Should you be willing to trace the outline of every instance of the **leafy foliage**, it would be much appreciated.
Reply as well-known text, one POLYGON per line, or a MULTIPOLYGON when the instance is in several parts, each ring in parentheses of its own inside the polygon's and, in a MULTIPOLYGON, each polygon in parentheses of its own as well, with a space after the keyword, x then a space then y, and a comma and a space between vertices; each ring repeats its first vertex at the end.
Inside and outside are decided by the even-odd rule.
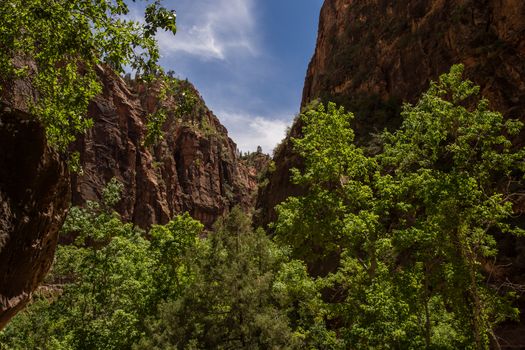
POLYGON ((353 143, 354 135, 349 125, 353 116, 330 104, 302 115, 304 138, 294 140, 295 148, 305 160, 305 170, 293 172, 293 180, 308 188, 308 195, 289 199, 278 207, 279 219, 275 227, 279 239, 295 248, 296 256, 303 257, 311 265, 328 265, 329 274, 322 279, 330 292, 332 316, 341 335, 349 346, 360 348, 487 348, 495 325, 504 319, 516 315, 516 311, 506 306, 505 298, 486 281, 480 264, 497 253, 493 234, 522 233, 506 223, 512 213, 509 189, 517 170, 523 171, 524 150, 515 151, 506 135, 516 135, 522 124, 512 120, 504 121, 500 113, 490 111, 486 100, 477 98, 479 88, 461 79, 463 66, 455 66, 432 85, 416 105, 405 105, 402 114, 404 120, 399 132, 382 134, 382 151, 371 157, 353 143), (328 258, 337 256, 336 264, 328 258))
POLYGON ((176 119, 181 119, 186 116, 191 115, 199 101, 199 98, 193 87, 186 81, 179 80, 168 74, 160 79, 161 86, 157 97, 158 103, 156 110, 148 116, 147 125, 147 132, 143 143, 147 146, 156 145, 163 137, 163 127, 168 117, 176 119), (170 108, 170 105, 174 105, 176 108, 170 108))
POLYGON ((146 77, 161 70, 156 63, 160 57, 154 35, 159 28, 175 33, 175 13, 162 7, 160 0, 155 1, 147 7, 144 24, 125 18, 129 11, 124 0, 86 0, 80 1, 58 0, 8 0, 0 2, 0 85, 9 87, 17 80, 24 80, 36 89, 34 93, 25 103, 29 104, 33 114, 39 117, 45 126, 49 142, 63 151, 75 139, 75 135, 92 125, 92 121, 86 118, 87 105, 101 88, 96 75, 97 66, 104 63, 121 73, 126 65, 146 77))
MULTIPOLYGON (((151 323, 150 335, 143 339, 137 349, 165 349, 169 348, 214 349, 281 349, 302 348, 306 341, 312 341, 311 329, 316 317, 323 317, 317 313, 320 301, 315 284, 308 276, 302 262, 288 260, 287 251, 273 244, 262 230, 252 232, 250 222, 237 207, 218 227, 215 233, 209 236, 188 252, 185 258, 189 278, 180 297, 162 304, 159 309, 159 319, 151 323), (293 329, 288 316, 299 310, 305 321, 293 329)), ((322 330, 322 322, 317 322, 322 330)))
POLYGON ((112 180, 104 191, 102 204, 88 202, 85 209, 75 207, 71 209, 63 229, 63 239, 73 243, 59 246, 52 272, 42 290, 37 293, 35 301, 10 324, 0 336, 1 349, 129 349, 143 334, 147 317, 155 314, 159 303, 175 293, 183 278, 178 269, 180 265, 178 257, 186 249, 194 245, 203 227, 200 223, 190 218, 187 214, 177 217, 165 226, 155 226, 151 232, 151 240, 145 239, 143 232, 122 221, 110 208, 119 202, 122 185, 112 180))
POLYGON ((248 218, 237 207, 217 228, 215 233, 199 239, 203 226, 186 214, 177 217, 165 225, 155 225, 151 229, 146 240, 143 232, 120 220, 111 208, 118 203, 122 185, 113 179, 104 191, 102 203, 89 202, 85 208, 72 208, 64 226, 63 239, 72 243, 59 246, 55 264, 46 284, 36 295, 30 306, 16 317, 0 335, 0 349, 99 349, 236 348, 302 348, 308 344, 316 348, 334 348, 329 344, 336 344, 335 334, 325 329, 324 321, 325 313, 317 286, 308 275, 302 262, 288 259, 288 250, 277 246, 262 230, 252 231, 248 218))

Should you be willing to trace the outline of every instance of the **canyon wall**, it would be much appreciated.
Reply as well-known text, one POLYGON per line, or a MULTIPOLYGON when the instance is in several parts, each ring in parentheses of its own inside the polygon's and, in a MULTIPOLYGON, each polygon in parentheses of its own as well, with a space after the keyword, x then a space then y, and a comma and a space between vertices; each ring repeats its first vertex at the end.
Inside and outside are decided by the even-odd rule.
POLYGON ((235 204, 247 209, 253 206, 254 192, 257 186, 256 169, 241 162, 235 143, 228 137, 227 131, 217 118, 205 105, 197 90, 188 82, 173 79, 177 86, 160 98, 161 85, 140 83, 129 79, 126 81, 109 70, 101 67, 99 73, 103 86, 103 92, 89 105, 89 114, 95 125, 75 143, 73 150, 79 151, 83 172, 72 176, 72 197, 74 205, 81 205, 87 200, 98 200, 106 183, 114 177, 124 184, 123 199, 116 208, 124 218, 146 229, 152 224, 165 223, 175 215, 186 211, 210 228, 217 219, 226 214, 235 204), (153 145, 145 145, 147 116, 156 112, 160 107, 165 110, 167 118, 162 129, 163 138, 153 145), (185 93, 195 97, 195 102, 186 113, 177 113, 185 93))
POLYGON ((55 151, 48 146, 43 127, 33 117, 23 112, 0 106, 0 288, 0 331, 9 320, 28 303, 33 292, 43 280, 53 261, 59 230, 65 218, 70 199, 69 175, 65 163, 55 151))

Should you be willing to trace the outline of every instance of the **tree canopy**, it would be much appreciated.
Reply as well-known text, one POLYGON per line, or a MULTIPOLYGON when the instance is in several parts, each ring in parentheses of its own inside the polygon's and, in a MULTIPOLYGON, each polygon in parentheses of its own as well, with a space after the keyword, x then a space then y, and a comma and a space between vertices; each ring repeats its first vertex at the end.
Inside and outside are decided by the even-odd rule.
POLYGON ((4 0, 0 4, 0 93, 5 101, 10 99, 9 93, 24 94, 26 100, 22 102, 44 123, 50 144, 64 151, 77 135, 93 123, 86 116, 88 104, 101 88, 96 72, 97 65, 106 64, 116 71, 122 73, 127 66, 146 77, 161 71, 157 63, 159 56, 155 35, 158 29, 176 32, 175 12, 162 7, 161 0, 156 0, 147 6, 143 22, 132 20, 129 14, 129 8, 124 0, 4 0), (16 91, 17 82, 23 82, 31 91, 16 91))
POLYGON ((517 311, 509 307, 505 300, 510 294, 502 294, 498 287, 493 285, 481 265, 496 254, 495 235, 522 234, 522 230, 508 224, 513 211, 511 190, 521 179, 524 167, 524 149, 514 150, 509 137, 518 133, 522 123, 512 120, 504 121, 501 114, 488 109, 488 101, 478 97, 479 88, 462 77, 463 66, 457 65, 433 83, 416 105, 405 104, 402 111, 403 125, 394 133, 385 132, 380 135, 380 149, 374 152, 357 147, 353 142, 352 115, 330 103, 302 115, 304 137, 293 140, 296 150, 305 160, 304 171, 294 170, 293 181, 307 188, 305 196, 289 198, 278 207, 279 218, 275 226, 278 239, 294 248, 295 256, 306 260, 310 267, 325 266, 323 278, 331 296, 332 317, 348 346, 359 348, 487 348, 491 340, 497 343, 493 331, 497 324, 508 317, 515 317, 517 311))
MULTIPOLYGON (((17 315, 0 334, 0 349, 323 349, 486 349, 498 342, 493 329, 503 321, 519 316, 512 304, 513 292, 496 284, 489 272, 497 253, 496 237, 524 234, 522 230, 512 224, 514 189, 523 187, 525 150, 514 146, 510 140, 523 127, 519 121, 505 120, 500 113, 489 110, 489 102, 479 96, 479 87, 462 78, 463 66, 457 65, 433 83, 416 104, 405 104, 402 110, 403 123, 398 131, 378 134, 374 147, 360 147, 354 142, 353 115, 332 103, 321 104, 301 115, 302 136, 292 140, 295 150, 304 160, 304 169, 292 169, 292 180, 306 190, 302 196, 290 197, 279 205, 274 238, 253 227, 249 218, 237 207, 210 232, 204 232, 202 224, 183 213, 164 225, 155 225, 145 232, 124 221, 112 210, 119 201, 122 184, 111 180, 99 201, 69 210, 52 272, 27 309, 17 315)), ((84 116, 88 101, 100 90, 95 71, 98 64, 107 64, 118 71, 128 64, 146 75, 157 71, 158 51, 153 37, 157 27, 175 31, 174 14, 155 2, 147 8, 143 25, 126 19, 127 7, 123 1, 7 0, 0 4, 0 80, 4 83, 28 80, 35 89, 35 96, 29 102, 36 116, 42 118, 51 141, 61 149, 74 139, 75 134, 90 125, 84 116)), ((186 85, 173 80, 160 91, 161 97, 169 89, 180 92, 177 114, 193 109, 197 99, 186 85)), ((161 107, 149 120, 152 128, 144 143, 155 143, 168 112, 161 107)))

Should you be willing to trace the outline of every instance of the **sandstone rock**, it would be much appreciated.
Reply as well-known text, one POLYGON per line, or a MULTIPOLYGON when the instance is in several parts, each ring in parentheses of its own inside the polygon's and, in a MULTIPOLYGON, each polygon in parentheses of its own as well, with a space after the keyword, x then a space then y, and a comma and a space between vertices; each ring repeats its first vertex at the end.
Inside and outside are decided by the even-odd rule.
POLYGON ((303 106, 314 99, 331 100, 342 104, 357 113, 356 129, 365 136, 372 131, 379 131, 386 126, 396 127, 399 121, 395 113, 401 101, 414 102, 422 92, 426 90, 430 80, 434 80, 456 63, 463 63, 466 67, 466 75, 482 87, 482 94, 491 100, 493 108, 499 110, 509 117, 522 117, 525 109, 525 39, 525 3, 521 1, 505 0, 392 1, 362 0, 327 0, 322 8, 317 47, 308 69, 303 95, 303 106))
POLYGON ((237 203, 246 209, 253 207, 253 193, 257 186, 257 179, 252 168, 241 163, 235 143, 228 137, 226 129, 206 106, 193 86, 185 80, 178 83, 185 87, 159 100, 159 86, 126 81, 107 69, 99 67, 99 75, 103 84, 103 92, 89 107, 89 115, 94 121, 94 127, 76 142, 74 149, 80 151, 83 174, 72 176, 73 205, 81 205, 87 200, 98 200, 105 184, 114 176, 125 185, 123 197, 118 210, 125 220, 130 220, 141 227, 146 228, 152 224, 165 223, 173 216, 186 211, 210 228, 216 219, 224 215, 237 203), (168 111, 168 118, 163 130, 164 138, 157 145, 146 147, 143 142, 146 132, 145 126, 147 115, 154 112, 161 106, 168 111), (197 97, 197 101, 191 112, 181 116, 176 115, 177 105, 182 90, 189 91, 197 97))
POLYGON ((69 175, 66 167, 57 154, 47 144, 44 130, 35 119, 21 111, 0 111, 0 293, 0 330, 19 311, 23 308, 30 299, 32 293, 44 278, 53 261, 59 230, 65 217, 70 198, 69 189, 69 175))

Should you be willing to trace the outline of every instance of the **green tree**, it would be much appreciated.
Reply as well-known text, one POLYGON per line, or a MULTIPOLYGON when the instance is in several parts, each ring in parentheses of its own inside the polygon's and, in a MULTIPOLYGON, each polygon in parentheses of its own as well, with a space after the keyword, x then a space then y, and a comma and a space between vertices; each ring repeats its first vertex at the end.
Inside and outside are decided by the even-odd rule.
POLYGON ((64 239, 73 243, 59 246, 51 273, 44 285, 36 294, 33 302, 12 321, 0 335, 0 349, 128 349, 142 337, 146 328, 145 321, 157 312, 157 306, 171 295, 175 295, 184 276, 181 269, 178 254, 183 255, 185 250, 194 245, 203 228, 202 224, 192 219, 186 214, 175 218, 165 226, 155 226, 151 231, 151 241, 146 239, 143 232, 122 221, 111 208, 119 202, 122 185, 113 179, 103 192, 102 204, 88 202, 85 208, 71 208, 62 233, 64 239))
POLYGON ((298 261, 289 261, 286 250, 278 247, 260 230, 253 232, 248 218, 236 207, 227 219, 218 225, 216 230, 187 253, 185 264, 191 277, 180 296, 161 305, 157 319, 151 321, 149 334, 137 345, 135 349, 280 349, 301 348, 315 337, 322 339, 326 344, 331 338, 323 327, 323 316, 320 312, 319 297, 316 285, 307 275, 304 265, 298 261), (290 321, 292 317, 296 320, 295 325, 290 321))
POLYGON ((196 90, 189 82, 180 80, 172 76, 172 73, 162 77, 157 83, 160 83, 159 90, 157 96, 157 103, 156 110, 148 116, 147 125, 147 132, 144 139, 144 144, 147 146, 156 145, 163 137, 163 126, 168 118, 173 118, 181 120, 191 114, 194 110, 199 101, 196 90))
POLYGON ((524 150, 515 151, 507 135, 516 135, 522 124, 511 120, 504 121, 500 113, 490 111, 486 100, 478 98, 479 88, 462 79, 463 66, 455 66, 432 85, 416 105, 405 105, 402 112, 403 124, 398 132, 382 134, 382 149, 377 155, 369 155, 353 143, 354 134, 350 127, 353 116, 332 104, 302 115, 304 138, 293 140, 296 149, 306 162, 304 171, 293 170, 293 180, 307 188, 307 194, 301 197, 290 198, 278 207, 279 218, 275 226, 279 241, 291 244, 297 256, 305 258, 310 265, 324 264, 330 273, 323 278, 327 291, 333 323, 348 346, 359 348, 487 348, 495 325, 516 313, 487 281, 480 264, 496 253, 494 234, 521 233, 519 229, 510 226, 506 223, 512 214, 511 194, 507 190, 523 169, 524 150))
POLYGON ((126 65, 146 77, 161 71, 157 64, 159 53, 155 38, 157 28, 176 33, 175 13, 161 6, 161 1, 157 0, 147 6, 144 24, 126 18, 129 11, 124 0, 84 0, 80 1, 58 0, 5 0, 0 3, 0 83, 3 100, 9 100, 8 94, 16 88, 16 81, 23 81, 33 88, 26 101, 34 115, 38 117, 45 126, 49 142, 63 151, 79 132, 83 131, 92 124, 86 116, 87 105, 101 89, 96 73, 98 65, 104 64, 121 73, 126 65))
POLYGON ((154 301, 155 306, 161 301, 168 300, 178 297, 187 284, 190 277, 190 269, 185 262, 184 257, 187 251, 195 247, 198 242, 198 236, 203 232, 203 225, 198 221, 192 219, 188 213, 178 216, 165 225, 154 225, 149 232, 152 253, 154 258, 157 262, 155 268, 152 272, 154 280, 154 288, 157 296, 154 301))

